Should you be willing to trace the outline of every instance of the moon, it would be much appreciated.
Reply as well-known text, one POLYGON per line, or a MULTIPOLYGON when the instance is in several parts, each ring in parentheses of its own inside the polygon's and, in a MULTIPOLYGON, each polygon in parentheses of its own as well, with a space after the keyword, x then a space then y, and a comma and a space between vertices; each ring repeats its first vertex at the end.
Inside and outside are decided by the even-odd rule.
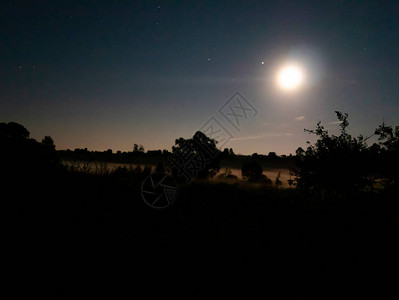
POLYGON ((296 65, 284 65, 279 71, 277 75, 277 82, 279 87, 284 90, 289 91, 297 90, 303 83, 304 77, 304 72, 302 68, 296 65))

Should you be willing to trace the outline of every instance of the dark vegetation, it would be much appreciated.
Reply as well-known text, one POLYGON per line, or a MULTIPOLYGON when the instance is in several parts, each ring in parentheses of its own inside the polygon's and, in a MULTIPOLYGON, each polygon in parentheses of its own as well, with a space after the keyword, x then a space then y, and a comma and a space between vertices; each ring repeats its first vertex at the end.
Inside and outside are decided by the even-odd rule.
MULTIPOLYGON (((318 141, 306 149, 298 149, 295 156, 286 157, 254 155, 244 158, 234 154, 232 149, 223 150, 204 172, 198 173, 201 180, 194 180, 188 184, 179 184, 179 197, 172 206, 159 212, 145 205, 140 196, 141 183, 152 170, 144 167, 127 168, 121 167, 111 172, 95 174, 65 167, 61 162, 65 160, 123 162, 157 165, 157 171, 168 169, 167 160, 172 153, 165 151, 146 151, 138 145, 130 153, 95 152, 79 149, 72 151, 56 151, 53 140, 46 136, 41 143, 29 138, 29 131, 17 123, 0 124, 2 188, 2 203, 11 204, 9 230, 17 262, 14 268, 31 280, 30 295, 40 294, 44 298, 75 298, 80 282, 88 291, 85 297, 94 297, 86 276, 95 281, 95 273, 113 273, 121 282, 148 283, 151 287, 145 292, 164 294, 163 278, 170 278, 176 272, 187 279, 169 287, 174 296, 197 299, 231 296, 251 299, 258 293, 272 293, 263 289, 266 282, 272 285, 274 281, 305 278, 315 284, 314 278, 334 277, 354 288, 353 278, 361 279, 389 272, 397 252, 398 220, 398 127, 380 126, 375 133, 379 138, 379 142, 368 147, 363 136, 354 138, 347 132, 348 122, 346 114, 337 113, 341 128, 340 136, 329 135, 320 123, 308 133, 317 135, 318 141), (285 166, 292 165, 296 188, 282 189, 279 177, 273 183, 261 173, 266 162, 275 165, 279 160, 285 166), (210 183, 206 179, 220 169, 220 161, 230 161, 233 166, 240 160, 242 173, 249 183, 234 180, 230 183, 210 183), (42 278, 40 274, 46 274, 45 285, 33 283, 33 278, 42 278), (73 285, 67 280, 71 275, 74 280, 73 285), (134 279, 125 273, 138 275, 134 279)), ((92 286, 100 296, 117 298, 118 291, 96 284, 92 286)), ((342 296, 342 292, 331 282, 325 280, 328 295, 342 296)), ((276 290, 281 298, 299 293, 297 289, 276 290)), ((183 139, 177 139, 172 152, 182 151, 183 139)), ((227 169, 218 176, 235 179, 227 169)), ((318 296, 315 290, 302 286, 309 293, 318 296)), ((359 289, 352 294, 347 289, 346 294, 359 296, 359 289)), ((214 142, 199 136, 214 147, 214 142)), ((189 142, 195 144, 195 136, 189 142)))
POLYGON ((304 130, 319 137, 315 145, 310 145, 305 152, 302 148, 297 150, 297 167, 294 171, 300 189, 306 192, 311 192, 318 198, 323 198, 330 195, 335 198, 338 196, 345 197, 360 191, 371 190, 379 186, 389 189, 398 189, 399 179, 397 169, 399 153, 399 125, 394 129, 384 124, 377 128, 374 135, 378 136, 379 144, 375 143, 370 147, 364 142, 371 137, 360 136, 356 138, 351 136, 347 131, 348 123, 348 115, 340 112, 336 112, 340 125, 340 136, 329 135, 319 121, 315 130, 304 130))
MULTIPOLYGON (((78 162, 103 162, 125 164, 156 165, 159 163, 168 164, 168 158, 174 153, 167 150, 130 151, 118 151, 114 152, 110 149, 103 151, 91 151, 86 148, 82 149, 78 148, 73 150, 57 150, 58 155, 61 160, 69 162, 73 161, 78 162)), ((285 155, 277 156, 274 152, 270 152, 268 155, 264 155, 255 153, 251 155, 247 155, 235 154, 232 149, 226 148, 218 154, 218 161, 219 167, 225 167, 237 169, 241 169, 244 162, 251 161, 255 161, 261 164, 265 168, 269 168, 273 169, 284 168, 288 169, 294 167, 295 163, 295 156, 291 155, 287 156, 285 155)), ((182 143, 190 139, 179 138, 175 141, 178 143, 182 143)), ((178 147, 178 144, 172 147, 178 147)))
POLYGON ((172 175, 178 179, 182 177, 189 180, 193 177, 200 179, 215 176, 220 169, 220 152, 217 148, 215 140, 209 138, 203 133, 198 131, 194 134, 193 138, 189 139, 180 138, 175 141, 175 146, 172 147, 172 155, 169 160, 172 170, 172 175), (184 176, 183 172, 187 174, 184 176))

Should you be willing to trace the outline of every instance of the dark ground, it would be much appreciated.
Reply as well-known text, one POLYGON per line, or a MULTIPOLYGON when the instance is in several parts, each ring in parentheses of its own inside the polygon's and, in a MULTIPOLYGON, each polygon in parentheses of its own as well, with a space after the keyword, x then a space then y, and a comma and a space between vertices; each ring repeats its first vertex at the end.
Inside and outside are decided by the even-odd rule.
POLYGON ((10 230, 17 260, 14 271, 23 284, 16 290, 31 296, 37 295, 41 298, 140 298, 179 297, 187 299, 231 298, 283 298, 302 295, 320 298, 342 298, 344 291, 346 296, 368 295, 375 285, 366 283, 385 275, 394 268, 393 259, 397 256, 398 216, 394 190, 376 194, 362 194, 326 203, 315 202, 294 189, 280 190, 270 187, 253 189, 249 186, 201 183, 193 183, 179 187, 179 196, 172 206, 162 210, 151 209, 142 201, 140 193, 141 178, 110 176, 93 176, 74 173, 61 172, 55 176, 26 173, 10 176, 5 186, 11 193, 7 201, 12 203, 10 230))

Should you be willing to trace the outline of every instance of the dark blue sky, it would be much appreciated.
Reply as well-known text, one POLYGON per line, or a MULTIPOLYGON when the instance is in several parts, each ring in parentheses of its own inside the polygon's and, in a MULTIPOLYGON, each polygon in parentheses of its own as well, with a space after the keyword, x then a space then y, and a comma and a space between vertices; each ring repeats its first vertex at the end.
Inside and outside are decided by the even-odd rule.
POLYGON ((351 133, 369 135, 383 120, 392 125, 399 124, 399 2, 395 1, 343 1, 57 1, 2 1, 0 5, 0 122, 15 121, 26 126, 34 138, 40 139, 45 135, 52 135, 58 149, 85 147, 94 150, 131 150, 134 143, 143 144, 146 149, 170 149, 177 137, 191 137, 211 116, 215 116, 234 137, 225 145, 245 154, 275 151, 280 154, 293 153, 298 146, 305 146, 309 136, 303 132, 303 128, 312 128, 319 119, 334 133, 334 110, 349 112, 351 133), (238 132, 217 111, 236 91, 240 91, 257 111, 257 115, 242 122, 238 132), (278 69, 288 61, 293 61, 302 65, 307 75, 303 86, 294 92, 286 93, 276 86, 275 79, 278 69))

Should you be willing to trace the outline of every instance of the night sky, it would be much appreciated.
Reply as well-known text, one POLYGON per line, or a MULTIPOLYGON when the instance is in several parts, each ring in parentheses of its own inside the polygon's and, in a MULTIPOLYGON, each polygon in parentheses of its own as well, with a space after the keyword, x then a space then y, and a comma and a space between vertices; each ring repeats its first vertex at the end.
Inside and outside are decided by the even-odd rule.
POLYGON ((303 129, 313 128, 320 119, 332 133, 336 132, 335 109, 349 113, 350 133, 370 135, 383 120, 390 125, 399 125, 399 1, 338 1, 110 1, 0 1, 0 122, 19 122, 31 132, 31 137, 40 140, 46 135, 52 136, 58 149, 86 148, 94 150, 132 151, 134 143, 141 144, 147 149, 171 149, 175 139, 181 137, 189 138, 212 116, 216 117, 234 137, 225 146, 243 154, 276 152, 280 154, 294 153, 299 146, 305 147, 309 136, 303 129), (217 110, 238 90, 257 111, 256 116, 244 121, 238 131, 222 118, 217 110), (301 65, 305 71, 304 83, 294 91, 283 91, 275 81, 280 67, 293 62, 301 65))

